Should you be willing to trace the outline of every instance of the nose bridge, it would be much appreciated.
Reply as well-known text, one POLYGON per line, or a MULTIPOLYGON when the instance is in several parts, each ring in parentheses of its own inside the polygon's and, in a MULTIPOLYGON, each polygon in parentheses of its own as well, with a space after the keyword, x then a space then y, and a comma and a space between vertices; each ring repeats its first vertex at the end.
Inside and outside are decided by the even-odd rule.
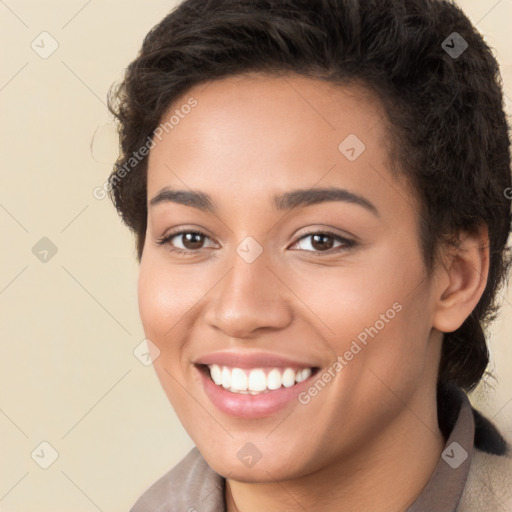
POLYGON ((245 337, 257 328, 284 328, 290 320, 291 316, 286 298, 278 281, 268 267, 268 259, 263 251, 255 257, 255 247, 249 240, 245 246, 242 241, 230 262, 230 269, 215 291, 211 298, 209 310, 206 316, 209 324, 223 330, 227 335, 235 337, 245 337))

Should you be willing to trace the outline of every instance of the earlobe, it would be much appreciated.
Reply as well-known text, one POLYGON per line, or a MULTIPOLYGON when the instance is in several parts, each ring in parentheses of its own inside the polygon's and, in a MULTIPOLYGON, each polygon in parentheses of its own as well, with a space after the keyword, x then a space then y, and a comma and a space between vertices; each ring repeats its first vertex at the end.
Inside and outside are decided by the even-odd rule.
POLYGON ((489 270, 489 243, 487 226, 481 226, 475 233, 460 233, 458 240, 458 248, 449 248, 444 256, 443 265, 438 270, 443 273, 443 278, 438 280, 439 286, 437 293, 438 299, 435 308, 433 327, 442 332, 452 332, 459 328, 476 306, 485 289, 489 270))

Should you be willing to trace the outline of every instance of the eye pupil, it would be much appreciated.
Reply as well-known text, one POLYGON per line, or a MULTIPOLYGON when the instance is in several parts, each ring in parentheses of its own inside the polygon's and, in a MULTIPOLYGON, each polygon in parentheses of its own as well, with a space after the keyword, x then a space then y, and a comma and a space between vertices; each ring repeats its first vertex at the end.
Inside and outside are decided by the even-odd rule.
POLYGON ((332 248, 333 244, 333 239, 330 235, 318 234, 314 234, 316 235, 312 235, 313 240, 312 242, 312 246, 316 249, 325 249, 323 250, 332 248), (325 242, 326 237, 329 240, 326 244, 325 242))
POLYGON ((201 247, 203 241, 202 239, 202 235, 198 233, 184 233, 186 234, 182 235, 184 237, 183 241, 183 245, 188 249, 196 249, 201 247))

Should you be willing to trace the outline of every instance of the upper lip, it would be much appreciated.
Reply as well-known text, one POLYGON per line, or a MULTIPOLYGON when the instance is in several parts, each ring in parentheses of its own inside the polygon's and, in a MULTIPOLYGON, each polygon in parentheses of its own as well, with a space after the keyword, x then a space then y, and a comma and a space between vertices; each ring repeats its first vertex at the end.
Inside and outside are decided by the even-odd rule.
POLYGON ((313 368, 317 366, 309 362, 301 361, 276 354, 265 352, 218 351, 204 355, 195 360, 195 364, 204 365, 211 365, 213 364, 235 368, 247 369, 268 367, 285 368, 313 368))

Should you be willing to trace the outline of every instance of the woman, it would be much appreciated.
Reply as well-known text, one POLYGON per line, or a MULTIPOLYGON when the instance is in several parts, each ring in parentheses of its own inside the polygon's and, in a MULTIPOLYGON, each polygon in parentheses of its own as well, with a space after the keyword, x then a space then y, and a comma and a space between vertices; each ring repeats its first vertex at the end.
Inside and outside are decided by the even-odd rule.
POLYGON ((510 158, 508 133, 497 63, 480 35, 455 4, 433 0, 264 0, 186 0, 151 30, 109 103, 120 124, 121 154, 110 179, 111 196, 124 221, 135 232, 140 268, 138 291, 141 318, 157 375, 174 409, 196 446, 179 464, 148 489, 133 507, 133 512, 160 510, 219 511, 483 511, 512 510, 510 448, 492 423, 472 408, 466 394, 479 383, 489 360, 483 329, 496 311, 494 298, 510 264, 506 243, 510 227, 510 158))

